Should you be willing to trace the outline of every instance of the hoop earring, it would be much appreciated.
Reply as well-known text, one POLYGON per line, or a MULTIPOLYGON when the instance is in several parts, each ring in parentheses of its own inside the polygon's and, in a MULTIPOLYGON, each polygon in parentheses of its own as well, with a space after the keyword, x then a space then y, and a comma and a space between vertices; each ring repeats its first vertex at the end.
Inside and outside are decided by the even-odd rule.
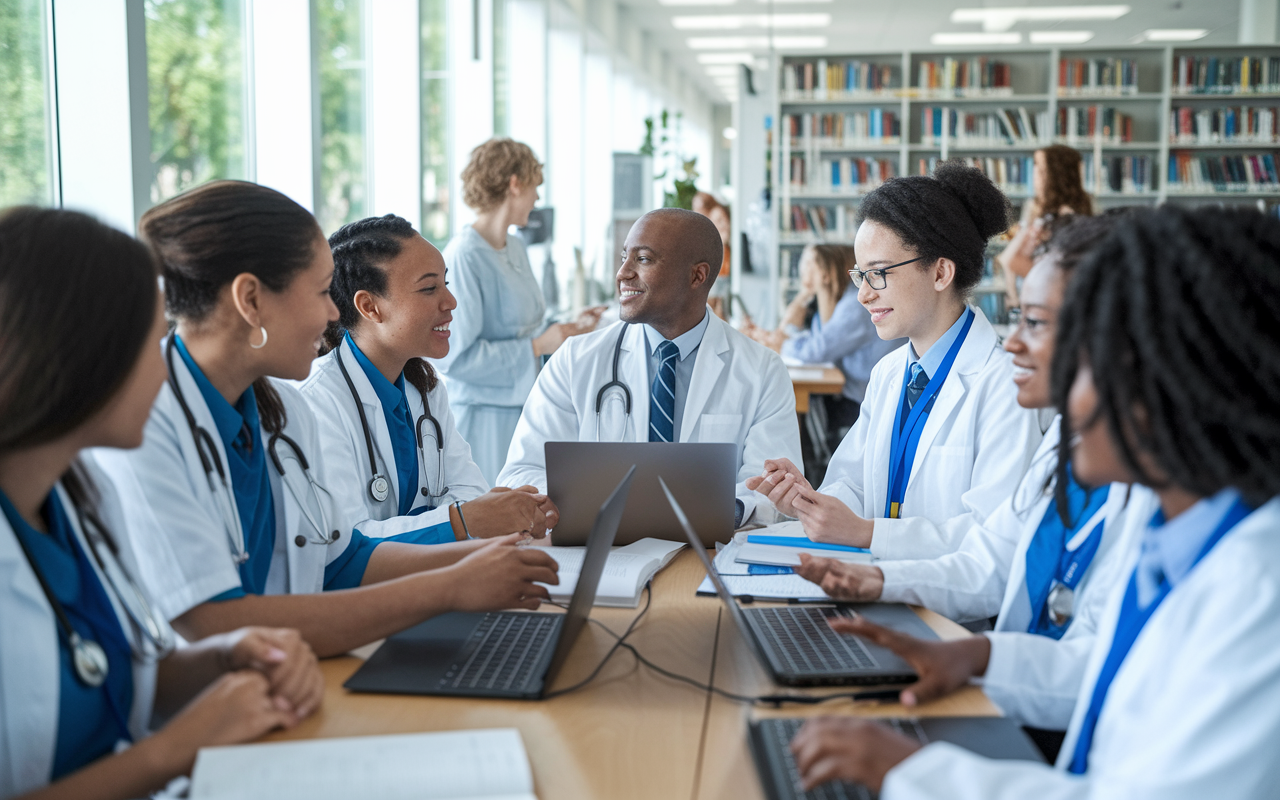
POLYGON ((268 338, 268 334, 265 327, 260 326, 260 330, 262 335, 262 343, 255 345, 250 340, 250 347, 255 350, 262 349, 267 344, 268 338))

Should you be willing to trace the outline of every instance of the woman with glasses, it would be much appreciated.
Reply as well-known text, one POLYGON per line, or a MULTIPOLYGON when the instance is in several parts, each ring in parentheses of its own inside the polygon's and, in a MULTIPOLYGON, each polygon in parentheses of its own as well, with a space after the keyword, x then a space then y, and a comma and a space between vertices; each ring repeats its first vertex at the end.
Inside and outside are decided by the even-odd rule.
POLYGON ((93 799, 145 797, 192 768, 198 748, 249 741, 279 726, 291 727, 318 707, 324 684, 313 653, 294 630, 245 628, 175 649, 175 637, 134 580, 138 573, 119 507, 107 481, 79 458, 82 449, 97 446, 132 448, 140 444, 148 411, 166 376, 157 342, 166 330, 154 262, 143 245, 81 213, 20 207, 0 214, 0 414, 0 615, 0 797, 93 799), (163 728, 150 735, 152 718, 169 720, 163 728))
POLYGON ((794 464, 782 459, 767 461, 765 473, 747 484, 767 496, 780 512, 800 519, 808 536, 818 541, 868 548, 879 559, 930 558, 955 551, 967 530, 981 523, 1015 490, 1043 435, 1038 412, 1021 408, 1016 401, 1015 369, 982 311, 966 303, 970 292, 982 277, 986 243, 1007 225, 1008 203, 993 183, 975 168, 944 162, 933 175, 892 179, 866 196, 859 209, 861 219, 854 245, 857 264, 849 273, 881 339, 908 338, 909 343, 880 361, 872 372, 859 419, 834 454, 820 490, 815 491, 794 464))

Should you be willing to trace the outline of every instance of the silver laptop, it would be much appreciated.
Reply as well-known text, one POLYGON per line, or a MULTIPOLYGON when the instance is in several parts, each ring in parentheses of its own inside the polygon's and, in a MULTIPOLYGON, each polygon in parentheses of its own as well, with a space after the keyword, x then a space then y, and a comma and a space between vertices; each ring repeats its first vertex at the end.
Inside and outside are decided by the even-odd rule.
POLYGON ((835 633, 828 624, 828 620, 841 616, 851 617, 859 614, 876 623, 919 638, 935 640, 939 637, 905 604, 862 604, 798 605, 752 608, 741 608, 724 583, 705 546, 701 545, 680 504, 665 484, 659 480, 668 502, 694 551, 701 560, 718 594, 764 667, 778 683, 791 686, 814 686, 864 684, 902 684, 914 682, 918 677, 914 669, 895 653, 858 637, 835 633))
POLYGON ((737 447, 731 443, 653 443, 547 442, 544 447, 549 496, 560 510, 560 520, 551 536, 556 546, 585 545, 598 509, 626 471, 635 464, 636 472, 615 542, 622 546, 647 537, 684 542, 684 536, 657 482, 660 476, 672 487, 699 533, 705 546, 729 541, 733 536, 737 463, 737 447))

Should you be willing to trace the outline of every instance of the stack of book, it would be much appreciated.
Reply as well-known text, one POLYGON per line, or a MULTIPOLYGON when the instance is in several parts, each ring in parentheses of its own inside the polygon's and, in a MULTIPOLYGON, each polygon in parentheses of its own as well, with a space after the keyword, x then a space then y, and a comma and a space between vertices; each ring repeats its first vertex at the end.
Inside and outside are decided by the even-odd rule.
POLYGON ((963 97, 1008 96, 1013 94, 1012 83, 1012 69, 1009 64, 984 57, 961 59, 948 57, 938 61, 923 61, 918 64, 918 78, 917 87, 922 97, 963 97))
POLYGON ((1168 186, 1169 193, 1188 192, 1244 192, 1255 193, 1280 191, 1274 155, 1270 153, 1234 155, 1196 156, 1184 151, 1171 153, 1169 157, 1168 186))
POLYGON ((789 114, 784 117, 793 148, 806 148, 812 144, 822 147, 851 147, 861 145, 897 145, 901 140, 901 123, 897 112, 875 108, 864 111, 836 113, 789 114))
POLYGON ((1173 82, 1175 94, 1234 94, 1268 92, 1280 92, 1280 57, 1253 56, 1228 57, 1183 55, 1175 59, 1173 82))
POLYGON ((1104 144, 1117 144, 1131 142, 1133 138, 1133 118, 1115 108, 1094 106, 1084 107, 1059 107, 1057 114, 1056 136, 1059 142, 1071 145, 1091 143, 1098 136, 1104 144))
POLYGON ((1109 58, 1075 59, 1063 58, 1059 60, 1058 91, 1059 96, 1099 95, 1125 95, 1138 93, 1138 65, 1135 59, 1109 58))
MULTIPOLYGON (((984 157, 953 159, 978 169, 990 178, 1005 194, 1017 197, 1029 196, 1033 192, 1032 177, 1034 169, 1034 160, 1031 155, 1011 157, 984 157)), ((917 159, 917 175, 930 175, 940 161, 937 157, 917 159)))
POLYGON ((1272 143, 1280 141, 1280 131, 1277 127, 1277 120, 1280 115, 1280 107, 1246 107, 1242 106, 1198 109, 1183 107, 1173 109, 1170 116, 1170 141, 1176 144, 1248 143, 1272 143))
POLYGON ((922 110, 921 122, 922 142, 925 146, 941 146, 945 126, 946 134, 955 146, 992 147, 1017 145, 1032 146, 1048 142, 1048 111, 1030 112, 1025 107, 1000 109, 979 113, 964 113, 953 108, 927 107, 922 110))
POLYGON ((783 100, 810 99, 838 99, 865 96, 887 96, 895 94, 900 87, 896 66, 857 60, 836 61, 823 58, 809 62, 789 63, 783 67, 783 100))
MULTIPOLYGON (((1104 156, 1101 160, 1101 192, 1105 194, 1121 194, 1128 195, 1149 193, 1155 190, 1151 166, 1151 157, 1144 155, 1136 156, 1104 156)), ((1095 162, 1092 154, 1083 154, 1083 183, 1087 190, 1094 191, 1096 184, 1095 162)))

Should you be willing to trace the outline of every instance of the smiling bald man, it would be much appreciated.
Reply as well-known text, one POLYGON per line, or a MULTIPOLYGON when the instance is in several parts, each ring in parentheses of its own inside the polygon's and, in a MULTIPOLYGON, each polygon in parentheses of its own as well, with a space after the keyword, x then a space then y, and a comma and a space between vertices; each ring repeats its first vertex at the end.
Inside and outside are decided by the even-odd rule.
POLYGON ((544 444, 549 441, 597 441, 614 442, 725 442, 737 444, 736 525, 774 519, 772 507, 765 501, 757 512, 756 495, 745 487, 746 478, 761 474, 764 460, 784 451, 800 458, 799 432, 793 390, 786 368, 777 354, 744 336, 709 311, 706 301, 723 257, 722 241, 712 221, 698 214, 680 209, 660 209, 640 217, 627 236, 616 277, 621 321, 596 332, 567 340, 542 370, 524 407, 498 485, 534 485, 546 491, 544 444), (598 420, 595 405, 600 389, 612 380, 615 349, 619 349, 618 377, 631 391, 631 415, 625 413, 622 391, 607 391, 598 420), (754 520, 756 513, 768 514, 768 519, 754 520))

